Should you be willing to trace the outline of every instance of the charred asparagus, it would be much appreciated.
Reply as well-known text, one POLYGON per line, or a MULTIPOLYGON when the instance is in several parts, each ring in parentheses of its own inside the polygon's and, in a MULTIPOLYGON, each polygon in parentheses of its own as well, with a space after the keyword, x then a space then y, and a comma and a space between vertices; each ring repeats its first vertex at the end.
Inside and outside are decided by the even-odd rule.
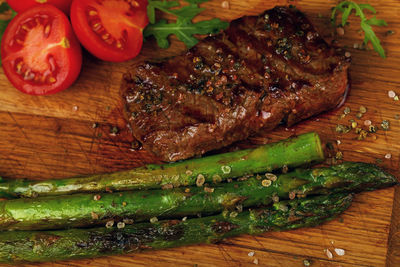
POLYGON ((269 231, 278 231, 318 225, 337 216, 349 207, 353 196, 345 194, 322 196, 277 203, 270 207, 234 214, 213 216, 181 221, 176 220, 162 221, 154 224, 145 223, 127 226, 123 229, 101 227, 92 229, 77 229, 53 231, 28 231, 4 232, 0 233, 0 262, 7 263, 30 262, 38 262, 97 257, 107 255, 130 253, 150 249, 160 249, 200 243, 212 243, 230 237, 246 234, 258 234, 269 231))
POLYGON ((354 192, 377 189, 394 185, 397 179, 372 164, 347 162, 343 164, 327 168, 305 169, 298 169, 290 173, 282 174, 277 177, 272 174, 258 175, 247 180, 221 184, 216 186, 178 188, 170 190, 154 190, 98 194, 78 194, 60 197, 56 196, 42 197, 34 199, 17 199, 0 202, 0 230, 26 230, 63 229, 73 227, 84 227, 96 225, 106 225, 107 222, 138 221, 148 220, 154 217, 161 218, 180 218, 188 216, 216 214, 226 209, 231 210, 270 204, 274 198, 286 199, 293 198, 297 195, 303 197, 310 194, 326 194, 342 192, 354 192))
POLYGON ((183 186, 194 185, 199 175, 203 176, 206 182, 213 182, 213 180, 224 180, 254 173, 268 172, 284 166, 295 167, 309 163, 322 161, 324 158, 319 137, 316 133, 308 133, 279 142, 265 145, 254 149, 250 149, 221 154, 169 164, 159 165, 152 164, 131 170, 113 173, 65 179, 59 179, 42 181, 24 180, 4 180, 0 182, 0 197, 6 198, 21 197, 31 197, 49 195, 55 195, 90 192, 121 191, 139 189, 160 188, 164 185, 183 186))

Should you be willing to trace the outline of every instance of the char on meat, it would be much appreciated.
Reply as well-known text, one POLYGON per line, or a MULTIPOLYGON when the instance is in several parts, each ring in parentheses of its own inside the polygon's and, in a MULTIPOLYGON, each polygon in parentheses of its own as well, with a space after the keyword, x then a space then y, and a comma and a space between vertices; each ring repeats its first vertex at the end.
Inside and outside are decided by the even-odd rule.
POLYGON ((174 161, 188 158, 223 147, 263 131, 271 130, 281 123, 290 125, 335 107, 342 101, 348 87, 348 69, 351 63, 342 49, 329 46, 318 33, 304 14, 294 8, 286 7, 276 7, 258 16, 246 16, 231 22, 228 29, 217 35, 207 37, 182 55, 156 63, 144 62, 136 64, 124 76, 122 85, 126 116, 132 128, 134 136, 143 144, 144 148, 151 151, 160 158, 166 161, 174 161))

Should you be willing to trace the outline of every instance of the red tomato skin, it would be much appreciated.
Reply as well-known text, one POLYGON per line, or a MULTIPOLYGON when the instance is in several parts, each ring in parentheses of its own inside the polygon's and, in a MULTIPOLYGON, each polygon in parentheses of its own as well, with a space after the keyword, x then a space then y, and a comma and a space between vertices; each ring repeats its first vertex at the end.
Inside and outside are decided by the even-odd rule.
POLYGON ((17 12, 22 12, 31 8, 35 6, 45 4, 49 4, 53 5, 58 8, 66 14, 68 15, 69 13, 72 0, 47 0, 46 2, 42 3, 39 2, 35 0, 7 0, 7 1, 11 8, 17 12))
POLYGON ((4 33, 1 44, 1 54, 3 69, 5 74, 11 83, 21 92, 32 95, 47 95, 56 93, 66 89, 72 85, 77 79, 80 73, 82 65, 82 49, 73 31, 69 21, 65 14, 55 7, 51 5, 40 5, 24 12, 18 13, 9 24, 4 33), (53 84, 36 85, 27 82, 19 75, 16 72, 13 65, 13 53, 15 53, 9 44, 21 22, 25 21, 29 18, 34 16, 36 14, 45 14, 54 16, 54 21, 57 21, 61 28, 57 34, 67 38, 69 43, 69 48, 60 48, 63 53, 57 57, 55 53, 55 57, 60 68, 60 72, 57 76, 57 82, 53 84))
MULTIPOLYGON (((137 21, 135 21, 137 28, 130 28, 128 34, 133 35, 128 37, 127 49, 119 50, 108 45, 101 39, 99 35, 94 32, 90 26, 85 14, 87 6, 92 4, 97 0, 73 0, 70 14, 72 26, 81 44, 93 55, 101 60, 113 62, 123 62, 132 59, 138 55, 142 47, 143 41, 143 36, 142 32, 144 27, 148 24, 147 11, 147 0, 137 0, 141 7, 138 11, 138 15, 135 15, 137 21)), ((115 16, 119 16, 117 13, 115 16)))

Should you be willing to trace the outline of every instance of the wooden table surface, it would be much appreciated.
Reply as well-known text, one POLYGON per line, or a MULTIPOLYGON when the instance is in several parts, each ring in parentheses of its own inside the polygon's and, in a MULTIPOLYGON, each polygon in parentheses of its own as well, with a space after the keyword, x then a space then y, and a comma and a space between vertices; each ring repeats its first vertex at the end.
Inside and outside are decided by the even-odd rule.
MULTIPOLYGON (((38 97, 24 95, 12 87, 0 69, 0 175, 9 178, 22 178, 43 179, 108 172, 126 169, 157 161, 150 153, 142 150, 136 151, 132 149, 132 138, 121 115, 120 83, 122 74, 133 62, 115 64, 100 61, 86 54, 82 72, 78 81, 72 88, 52 96, 38 97), (116 136, 110 135, 110 130, 115 126, 120 130, 116 136)), ((253 266, 256 258, 261 266, 303 266, 303 259, 310 259, 313 266, 400 266, 400 187, 357 195, 350 209, 338 219, 318 227, 278 233, 268 233, 258 236, 243 236, 212 245, 201 245, 121 256, 107 257, 97 259, 52 263, 41 266, 175 266, 253 266), (335 248, 345 249, 345 256, 339 256, 333 252, 335 248), (326 248, 334 254, 330 260, 326 254, 326 248), (254 256, 249 256, 248 252, 254 252, 254 256)), ((376 163, 400 178, 400 101, 389 98, 388 91, 392 90, 400 94, 400 0, 366 1, 378 10, 377 18, 384 18, 390 26, 375 29, 387 53, 387 59, 382 59, 374 52, 355 49, 354 45, 362 42, 363 37, 359 32, 359 19, 352 16, 343 36, 338 36, 339 43, 348 48, 353 60, 351 70, 352 88, 345 106, 352 110, 345 118, 340 118, 344 107, 313 118, 290 129, 280 128, 270 133, 266 133, 236 145, 242 147, 275 141, 289 136, 314 130, 320 134, 324 141, 332 143, 335 151, 342 152, 344 160, 360 161, 376 163), (335 130, 337 124, 350 125, 349 119, 354 119, 360 126, 367 120, 380 127, 383 120, 390 120, 390 131, 381 130, 363 140, 357 140, 357 133, 338 134, 335 130), (361 119, 355 118, 360 106, 366 107, 367 111, 361 119), (394 35, 384 35, 389 30, 395 31, 394 35)), ((297 1, 229 0, 230 9, 221 8, 222 0, 213 0, 203 5, 207 9, 199 19, 219 17, 228 21, 244 15, 257 14, 276 5, 294 5, 307 14, 322 34, 328 38, 333 30, 329 25, 330 8, 336 5, 338 1, 327 0, 323 1, 311 0, 297 1)), ((174 42, 169 50, 158 49, 153 42, 147 42, 140 56, 136 60, 177 55, 186 49, 178 42, 174 42)))

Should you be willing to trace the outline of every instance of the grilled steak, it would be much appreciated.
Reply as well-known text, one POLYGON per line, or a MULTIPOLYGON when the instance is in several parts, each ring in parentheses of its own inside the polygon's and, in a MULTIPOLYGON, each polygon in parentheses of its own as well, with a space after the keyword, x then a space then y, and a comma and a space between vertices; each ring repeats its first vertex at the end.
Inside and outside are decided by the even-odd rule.
POLYGON ((258 16, 248 16, 232 21, 229 28, 218 35, 207 37, 183 55, 157 63, 143 62, 134 66, 124 77, 123 85, 127 119, 132 127, 134 136, 141 141, 145 149, 149 150, 165 161, 174 161, 184 159, 226 146, 262 131, 271 130, 281 123, 290 125, 337 106, 343 98, 348 86, 348 68, 351 60, 344 56, 344 51, 329 46, 316 31, 307 18, 295 8, 276 7, 258 16))

